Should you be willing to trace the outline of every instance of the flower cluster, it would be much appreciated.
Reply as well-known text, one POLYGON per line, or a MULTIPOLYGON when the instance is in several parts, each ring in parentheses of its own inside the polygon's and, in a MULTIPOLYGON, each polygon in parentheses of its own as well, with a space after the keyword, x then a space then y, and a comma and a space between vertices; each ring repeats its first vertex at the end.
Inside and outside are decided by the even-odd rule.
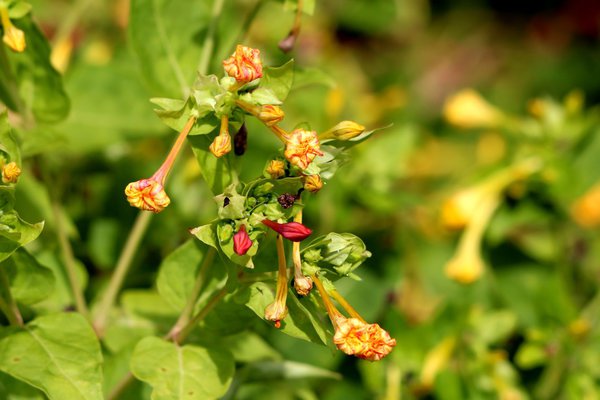
MULTIPOLYGON (((288 131, 281 126, 286 116, 281 107, 282 90, 289 91, 290 82, 270 87, 278 78, 262 79, 270 70, 263 68, 258 50, 238 45, 232 55, 222 63, 226 77, 200 77, 182 109, 164 109, 172 127, 181 131, 163 163, 152 176, 128 184, 125 190, 126 198, 133 207, 157 213, 165 209, 171 203, 165 189, 166 179, 188 135, 212 135, 206 148, 201 148, 202 152, 211 154, 219 160, 208 159, 224 168, 231 168, 231 152, 238 156, 243 155, 247 147, 248 135, 245 118, 252 117, 259 121, 282 142, 282 147, 277 155, 268 161, 261 177, 249 183, 233 180, 215 199, 218 205, 218 220, 190 231, 205 243, 218 248, 232 263, 254 269, 254 258, 265 236, 272 230, 276 233, 277 270, 274 300, 261 311, 264 319, 285 330, 288 311, 288 291, 291 286, 300 298, 309 296, 315 284, 335 329, 334 343, 344 353, 375 362, 386 356, 395 345, 395 340, 377 324, 367 324, 335 290, 326 291, 318 275, 329 266, 338 276, 347 276, 370 255, 361 240, 352 234, 332 234, 316 239, 302 250, 300 244, 312 234, 312 230, 302 223, 302 210, 306 197, 319 192, 324 186, 322 167, 339 153, 369 135, 364 126, 352 121, 343 121, 319 135, 314 129, 302 127, 288 131), (334 306, 329 294, 351 315, 345 318, 334 306), (288 268, 286 246, 291 246, 292 266, 288 268), (173 124, 173 115, 178 115, 179 120, 173 124), (187 120, 182 129, 180 123, 187 120)), ((181 104, 167 98, 160 105, 181 104)), ((326 165, 327 177, 332 175, 331 165, 326 165)))

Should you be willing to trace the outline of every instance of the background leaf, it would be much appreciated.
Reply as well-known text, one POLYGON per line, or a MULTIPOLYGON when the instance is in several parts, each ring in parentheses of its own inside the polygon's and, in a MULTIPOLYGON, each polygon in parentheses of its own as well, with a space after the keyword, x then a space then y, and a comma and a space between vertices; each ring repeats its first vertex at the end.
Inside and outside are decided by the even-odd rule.
POLYGON ((192 345, 179 346, 155 337, 147 337, 139 342, 134 351, 131 362, 131 370, 137 378, 150 384, 153 388, 152 400, 176 400, 187 398, 216 399, 225 393, 231 381, 234 370, 233 358, 226 349, 208 349, 192 345))
POLYGON ((102 358, 98 341, 91 327, 81 315, 73 313, 62 313, 42 316, 27 324, 24 330, 4 329, 0 342, 0 370, 44 391, 51 400, 102 400, 102 358))
POLYGON ((27 305, 34 304, 48 297, 52 292, 54 288, 55 279, 51 270, 43 266, 31 255, 24 249, 20 248, 7 259, 0 266, 8 276, 12 295, 17 302, 27 305))

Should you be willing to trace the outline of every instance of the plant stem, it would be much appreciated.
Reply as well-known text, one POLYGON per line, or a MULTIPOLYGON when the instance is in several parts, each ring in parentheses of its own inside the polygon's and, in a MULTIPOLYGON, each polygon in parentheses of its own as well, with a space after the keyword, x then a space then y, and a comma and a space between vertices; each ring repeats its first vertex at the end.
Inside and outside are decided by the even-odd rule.
POLYGON ((225 284, 208 302, 183 328, 176 338, 174 338, 177 343, 181 343, 185 341, 185 340, 201 320, 205 318, 208 314, 218 303, 227 293, 227 284, 225 284))
POLYGON ((208 72, 210 60, 211 60, 214 49, 215 41, 215 36, 218 24, 219 18, 223 8, 224 0, 215 0, 213 4, 211 15, 211 20, 206 37, 205 36, 204 44, 202 50, 201 56, 198 67, 198 72, 203 75, 204 75, 208 72))
POLYGON ((8 278, 4 269, 0 267, 0 286, 2 287, 2 291, 6 294, 6 298, 0 293, 0 308, 6 316, 8 320, 11 325, 16 326, 23 327, 24 325, 23 319, 16 303, 12 296, 9 283, 8 278))
POLYGON ((56 233, 58 237, 61 253, 70 286, 75 303, 76 310, 87 319, 89 319, 89 311, 83 295, 83 291, 79 283, 76 270, 76 261, 71 244, 70 243, 64 223, 61 207, 57 199, 52 199, 52 209, 56 227, 56 233))
POLYGON ((96 317, 93 325, 99 337, 103 335, 108 315, 111 308, 123 283, 125 277, 131 265, 133 258, 147 228, 151 219, 154 214, 149 212, 140 211, 135 221, 119 258, 114 272, 96 313, 96 317))
POLYGON ((204 284, 207 270, 212 263, 216 254, 216 250, 210 246, 199 269, 196 279, 194 287, 182 312, 176 323, 170 331, 167 336, 168 339, 177 338, 181 331, 189 322, 196 304, 200 295, 201 289, 204 284))

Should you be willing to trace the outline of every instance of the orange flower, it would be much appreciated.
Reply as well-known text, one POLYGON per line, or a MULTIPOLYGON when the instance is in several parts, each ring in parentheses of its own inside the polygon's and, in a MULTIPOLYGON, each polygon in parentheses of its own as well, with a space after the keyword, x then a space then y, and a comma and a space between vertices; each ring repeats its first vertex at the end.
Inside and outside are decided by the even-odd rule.
POLYGON ((6 184, 11 183, 16 183, 21 173, 21 169, 17 165, 15 162, 10 162, 2 167, 2 182, 6 184))
POLYGON ((288 312, 286 304, 287 298, 287 288, 288 284, 287 273, 287 269, 285 257, 285 253, 282 236, 278 234, 277 241, 278 267, 277 284, 275 298, 275 300, 265 308, 265 320, 274 321, 276 329, 281 326, 281 320, 284 319, 288 312))
POLYGON ((286 139, 286 147, 284 153, 285 157, 293 164, 304 170, 307 168, 317 155, 324 155, 319 149, 320 145, 316 132, 301 129, 293 130, 286 139))
POLYGON ((283 119, 285 115, 282 109, 275 105, 263 105, 258 114, 258 119, 268 126, 272 126, 278 123, 283 119))
POLYGON ((227 75, 236 79, 237 83, 247 83, 259 78, 262 77, 262 63, 259 56, 261 52, 257 49, 253 49, 242 45, 237 45, 235 52, 228 59, 223 61, 223 66, 227 75))
POLYGON ((395 339, 391 338, 388 332, 384 330, 377 324, 368 324, 356 318, 348 318, 339 321, 333 340, 337 347, 346 354, 356 356, 360 358, 372 361, 378 361, 390 353, 396 343, 395 339))
POLYGON ((152 178, 149 178, 129 183, 124 191, 131 206, 147 211, 151 211, 157 213, 161 211, 170 204, 170 200, 163 187, 163 185, 152 178))

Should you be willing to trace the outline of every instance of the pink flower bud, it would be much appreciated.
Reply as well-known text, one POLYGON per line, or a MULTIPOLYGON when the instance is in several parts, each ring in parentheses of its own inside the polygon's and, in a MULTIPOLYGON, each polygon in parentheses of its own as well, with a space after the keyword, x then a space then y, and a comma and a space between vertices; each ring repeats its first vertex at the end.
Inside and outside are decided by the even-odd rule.
POLYGON ((272 221, 266 219, 261 222, 278 233, 283 237, 291 241, 295 242, 299 242, 307 238, 312 232, 312 230, 300 223, 296 222, 291 222, 282 224, 272 221))
POLYGON ((239 255, 245 255, 252 245, 253 244, 246 231, 245 225, 241 225, 238 232, 234 234, 233 238, 234 244, 234 252, 239 255))

